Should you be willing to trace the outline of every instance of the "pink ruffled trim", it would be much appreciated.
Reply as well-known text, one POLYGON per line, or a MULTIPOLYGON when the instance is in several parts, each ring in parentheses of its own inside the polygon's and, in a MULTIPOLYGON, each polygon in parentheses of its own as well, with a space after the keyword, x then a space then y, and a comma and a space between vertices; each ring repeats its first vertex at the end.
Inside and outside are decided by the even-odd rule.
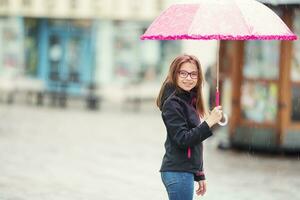
POLYGON ((139 38, 142 40, 297 40, 297 36, 295 35, 248 35, 242 36, 236 35, 238 36, 228 35, 184 35, 172 36, 152 35, 143 35, 139 38))

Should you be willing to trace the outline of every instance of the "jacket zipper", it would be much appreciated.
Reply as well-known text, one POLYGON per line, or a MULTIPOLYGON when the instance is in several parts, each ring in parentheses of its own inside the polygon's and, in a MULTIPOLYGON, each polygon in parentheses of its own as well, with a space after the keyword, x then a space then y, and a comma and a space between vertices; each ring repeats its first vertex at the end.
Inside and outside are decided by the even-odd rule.
MULTIPOLYGON (((192 152, 190 147, 188 147, 188 151, 187 154, 189 160, 191 157, 192 152)), ((193 109, 194 109, 197 114, 198 114, 197 110, 193 107, 193 104, 196 102, 192 102, 197 100, 195 99, 197 98, 193 98, 191 103, 192 104, 190 104, 193 109)))

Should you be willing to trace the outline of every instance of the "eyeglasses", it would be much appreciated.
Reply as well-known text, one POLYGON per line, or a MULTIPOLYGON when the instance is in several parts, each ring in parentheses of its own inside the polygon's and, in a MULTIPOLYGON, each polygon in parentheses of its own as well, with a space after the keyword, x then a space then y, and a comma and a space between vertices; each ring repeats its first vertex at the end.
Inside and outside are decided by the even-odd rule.
POLYGON ((188 72, 184 70, 180 70, 178 73, 181 78, 187 78, 189 74, 192 79, 197 79, 198 77, 198 72, 196 71, 188 72))

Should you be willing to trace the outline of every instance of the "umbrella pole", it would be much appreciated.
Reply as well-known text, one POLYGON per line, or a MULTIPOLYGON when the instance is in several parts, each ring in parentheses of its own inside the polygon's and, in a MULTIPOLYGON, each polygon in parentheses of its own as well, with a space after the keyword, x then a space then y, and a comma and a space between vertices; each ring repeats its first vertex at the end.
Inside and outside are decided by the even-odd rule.
MULTIPOLYGON (((219 56, 220 44, 220 40, 218 40, 217 43, 217 53, 216 57, 217 61, 215 62, 217 63, 216 66, 216 85, 215 102, 216 106, 219 106, 220 105, 220 101, 219 84, 219 56)), ((228 118, 226 114, 224 113, 223 112, 223 116, 221 120, 218 124, 221 126, 225 126, 228 122, 228 118)))
POLYGON ((215 105, 218 106, 220 105, 220 100, 219 85, 219 54, 220 46, 220 42, 218 39, 217 44, 216 59, 216 88, 215 101, 215 105))

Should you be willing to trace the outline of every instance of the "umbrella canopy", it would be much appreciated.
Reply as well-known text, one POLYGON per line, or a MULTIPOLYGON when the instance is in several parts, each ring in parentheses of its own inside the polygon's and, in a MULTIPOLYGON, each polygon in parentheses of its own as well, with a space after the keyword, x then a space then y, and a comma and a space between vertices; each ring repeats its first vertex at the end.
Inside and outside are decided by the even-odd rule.
POLYGON ((167 9, 159 16, 158 16, 141 37, 142 40, 148 39, 153 40, 179 40, 183 39, 204 40, 279 40, 296 40, 297 36, 291 32, 289 28, 285 24, 273 11, 266 6, 254 0, 203 0, 198 3, 192 4, 174 4, 167 9))

